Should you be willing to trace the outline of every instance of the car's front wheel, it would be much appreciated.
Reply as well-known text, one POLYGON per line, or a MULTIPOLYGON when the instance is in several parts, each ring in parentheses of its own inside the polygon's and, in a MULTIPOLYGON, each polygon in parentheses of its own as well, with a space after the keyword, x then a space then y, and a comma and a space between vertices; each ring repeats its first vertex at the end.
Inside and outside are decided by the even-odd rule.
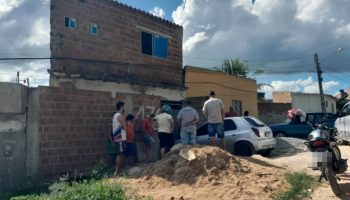
POLYGON ((272 151, 272 149, 268 149, 258 152, 261 156, 266 157, 270 156, 272 151))
POLYGON ((254 150, 253 148, 249 143, 245 142, 239 142, 234 145, 234 155, 243 156, 244 156, 248 157, 253 155, 254 154, 254 150))

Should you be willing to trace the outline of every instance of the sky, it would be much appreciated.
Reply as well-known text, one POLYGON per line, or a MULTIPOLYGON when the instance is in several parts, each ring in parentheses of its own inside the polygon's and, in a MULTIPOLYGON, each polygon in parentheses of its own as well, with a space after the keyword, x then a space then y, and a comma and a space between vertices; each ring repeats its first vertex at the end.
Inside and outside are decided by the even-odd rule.
MULTIPOLYGON (((121 2, 146 11, 180 25, 184 27, 183 40, 183 65, 190 65, 207 68, 219 67, 224 59, 231 58, 239 58, 248 65, 251 76, 259 83, 270 83, 274 88, 265 87, 268 99, 273 91, 285 91, 317 93, 318 89, 316 73, 314 62, 314 53, 318 54, 323 72, 324 88, 325 92, 332 95, 341 89, 350 88, 350 68, 348 64, 350 57, 350 5, 350 0, 256 0, 254 4, 249 0, 119 0, 121 2)), ((50 30, 49 17, 49 0, 0 0, 0 58, 21 57, 49 57, 49 34, 50 30)), ((48 75, 47 70, 51 67, 48 61, 0 61, 0 81, 15 82, 16 71, 20 71, 21 80, 28 77, 32 86, 44 84, 48 85, 48 75)))

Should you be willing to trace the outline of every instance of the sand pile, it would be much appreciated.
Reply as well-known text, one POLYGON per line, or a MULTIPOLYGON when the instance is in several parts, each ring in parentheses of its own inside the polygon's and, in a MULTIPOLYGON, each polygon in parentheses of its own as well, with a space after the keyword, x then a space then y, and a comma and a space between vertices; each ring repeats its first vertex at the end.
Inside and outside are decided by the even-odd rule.
POLYGON ((214 147, 197 146, 190 148, 186 147, 180 148, 171 152, 163 159, 144 168, 125 181, 125 184, 136 191, 140 196, 151 196, 155 199, 229 199, 270 199, 272 193, 281 189, 286 188, 286 184, 281 175, 282 170, 272 166, 264 166, 233 156, 229 153, 218 148, 214 147))

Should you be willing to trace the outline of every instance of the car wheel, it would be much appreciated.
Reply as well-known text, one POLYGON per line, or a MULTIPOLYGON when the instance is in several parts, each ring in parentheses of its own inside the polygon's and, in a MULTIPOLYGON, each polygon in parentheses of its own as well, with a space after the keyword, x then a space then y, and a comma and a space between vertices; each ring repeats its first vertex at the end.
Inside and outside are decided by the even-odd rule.
POLYGON ((272 151, 272 149, 266 149, 268 150, 264 150, 258 153, 262 156, 265 157, 271 156, 270 155, 272 151))
POLYGON ((284 132, 277 132, 273 134, 275 135, 273 136, 278 137, 286 137, 286 133, 284 132))
POLYGON ((253 155, 254 151, 252 147, 249 143, 245 142, 240 142, 236 144, 235 143, 234 150, 234 155, 243 156, 244 156, 248 157, 253 155))

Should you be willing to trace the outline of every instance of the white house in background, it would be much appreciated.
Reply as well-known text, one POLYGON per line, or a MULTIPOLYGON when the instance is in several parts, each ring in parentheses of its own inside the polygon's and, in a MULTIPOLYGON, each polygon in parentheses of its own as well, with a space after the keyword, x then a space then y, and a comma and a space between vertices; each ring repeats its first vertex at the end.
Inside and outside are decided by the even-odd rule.
MULTIPOLYGON (((303 110, 307 113, 318 112, 322 112, 321 102, 319 94, 305 93, 283 92, 273 92, 273 102, 276 103, 290 103, 292 104, 292 108, 298 108, 303 110)), ((336 103, 337 99, 333 96, 326 94, 325 95, 326 112, 331 113, 335 113, 337 112, 336 107, 336 103)))

